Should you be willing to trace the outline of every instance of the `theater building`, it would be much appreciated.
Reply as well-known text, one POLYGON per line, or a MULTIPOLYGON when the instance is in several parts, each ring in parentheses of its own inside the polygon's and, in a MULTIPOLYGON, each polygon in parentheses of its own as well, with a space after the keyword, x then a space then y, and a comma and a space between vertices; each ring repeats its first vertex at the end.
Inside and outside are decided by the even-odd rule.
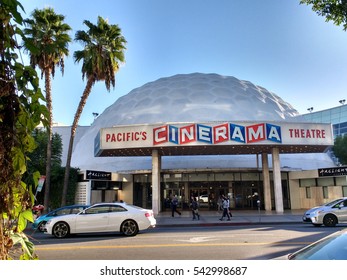
POLYGON ((76 195, 76 203, 90 203, 106 201, 122 200, 145 208, 152 208, 156 214, 167 210, 170 206, 169 201, 172 195, 178 195, 181 209, 188 209, 190 197, 194 196, 198 198, 202 210, 213 211, 217 209, 218 198, 221 194, 230 196, 232 209, 257 209, 274 210, 280 214, 286 209, 304 209, 346 193, 346 171, 341 167, 336 166, 327 150, 333 145, 334 141, 331 123, 308 122, 289 104, 278 96, 262 87, 232 77, 213 74, 192 73, 172 76, 148 83, 133 90, 120 98, 103 112, 83 134, 75 144, 71 166, 80 168, 81 176, 76 195))

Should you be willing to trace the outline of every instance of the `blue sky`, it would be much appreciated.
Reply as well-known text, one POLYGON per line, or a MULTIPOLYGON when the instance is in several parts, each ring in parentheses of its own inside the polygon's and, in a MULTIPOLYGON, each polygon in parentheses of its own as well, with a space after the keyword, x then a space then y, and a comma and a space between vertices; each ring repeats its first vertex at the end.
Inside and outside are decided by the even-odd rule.
MULTIPOLYGON (((339 106, 339 100, 347 98, 347 33, 340 27, 334 25, 312 11, 311 7, 299 4, 299 0, 158 0, 101 0, 97 1, 83 0, 64 1, 60 0, 21 0, 26 12, 25 17, 29 17, 34 8, 53 7, 56 13, 64 15, 66 21, 73 29, 70 35, 73 39, 77 30, 86 30, 82 20, 88 20, 96 24, 98 15, 107 18, 110 24, 118 24, 127 41, 126 62, 116 75, 116 87, 108 93, 103 82, 97 83, 93 89, 82 114, 79 125, 90 125, 93 121, 93 112, 101 113, 119 98, 137 87, 160 78, 182 73, 215 73, 249 81, 279 95, 301 113, 308 113, 307 108, 312 107, 317 111, 339 106)), ((53 116, 55 122, 71 125, 79 101, 87 81, 82 81, 81 64, 73 63, 73 52, 83 47, 73 41, 70 45, 70 55, 65 60, 65 72, 63 77, 57 69, 52 85, 53 101, 53 116)))

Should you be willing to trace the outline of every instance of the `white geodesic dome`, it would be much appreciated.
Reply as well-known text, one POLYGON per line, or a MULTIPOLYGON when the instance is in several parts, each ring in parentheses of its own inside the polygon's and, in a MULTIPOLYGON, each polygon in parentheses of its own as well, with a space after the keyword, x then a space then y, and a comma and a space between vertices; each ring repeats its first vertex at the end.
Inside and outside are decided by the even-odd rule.
MULTIPOLYGON (((71 166, 84 170, 88 169, 110 171, 115 172, 119 171, 151 169, 151 157, 114 158, 106 157, 94 157, 94 139, 101 128, 123 125, 175 122, 201 122, 224 121, 300 121, 299 113, 288 103, 275 94, 262 87, 255 85, 248 81, 243 81, 231 76, 225 76, 213 74, 192 73, 194 74, 181 74, 156 80, 135 89, 120 98, 100 115, 74 146, 71 166)), ((235 156, 211 156, 165 157, 162 162, 162 169, 191 168, 246 168, 257 167, 253 155, 235 156)), ((314 162, 320 167, 331 166, 331 161, 322 154, 322 161, 314 162)), ((305 154, 308 163, 313 164, 309 154, 305 154)), ((289 158, 293 155, 286 155, 285 158, 289 158)), ((290 163, 283 164, 291 167, 290 163)))

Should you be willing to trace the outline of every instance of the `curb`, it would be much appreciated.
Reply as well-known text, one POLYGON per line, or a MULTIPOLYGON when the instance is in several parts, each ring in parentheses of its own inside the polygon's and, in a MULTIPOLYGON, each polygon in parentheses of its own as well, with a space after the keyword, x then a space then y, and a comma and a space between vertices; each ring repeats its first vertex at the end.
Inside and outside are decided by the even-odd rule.
POLYGON ((243 222, 223 223, 213 223, 185 224, 158 224, 155 226, 156 228, 175 227, 208 227, 215 226, 213 227, 232 226, 239 226, 246 225, 244 226, 255 225, 272 225, 291 224, 302 224, 302 222, 300 221, 272 221, 274 222, 269 221, 263 222, 243 222))

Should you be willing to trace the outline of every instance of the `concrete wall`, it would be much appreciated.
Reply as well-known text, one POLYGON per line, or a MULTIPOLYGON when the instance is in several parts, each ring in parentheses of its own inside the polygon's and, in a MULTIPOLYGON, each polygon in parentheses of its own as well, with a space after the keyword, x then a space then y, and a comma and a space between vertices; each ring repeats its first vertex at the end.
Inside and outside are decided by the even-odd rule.
POLYGON ((322 186, 315 183, 305 186, 304 182, 300 188, 300 179, 303 180, 312 179, 312 182, 316 182, 316 178, 318 178, 318 170, 308 170, 306 171, 294 171, 289 173, 289 180, 291 203, 291 209, 308 209, 328 202, 338 198, 342 197, 342 186, 327 185, 328 189, 328 197, 324 199, 323 192, 323 186, 322 186), (310 198, 307 198, 306 191, 310 191, 310 198))
POLYGON ((123 182, 123 186, 122 191, 119 191, 119 199, 120 199, 129 204, 133 204, 133 182, 123 182))

